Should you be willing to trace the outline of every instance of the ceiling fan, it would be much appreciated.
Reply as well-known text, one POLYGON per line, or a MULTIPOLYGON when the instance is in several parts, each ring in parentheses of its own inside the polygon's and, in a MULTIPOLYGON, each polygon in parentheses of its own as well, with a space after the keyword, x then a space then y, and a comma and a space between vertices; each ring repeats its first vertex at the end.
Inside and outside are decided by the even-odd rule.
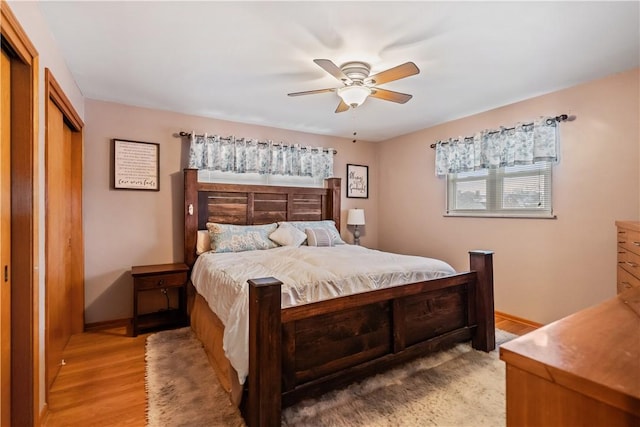
POLYGON ((411 99, 412 95, 379 88, 377 85, 397 80, 414 75, 421 72, 413 62, 407 62, 369 77, 370 65, 363 62, 348 62, 339 67, 330 60, 326 59, 314 59, 315 63, 344 84, 344 87, 314 90, 301 92, 289 93, 288 96, 297 96, 330 92, 336 92, 341 99, 335 113, 347 111, 350 107, 355 108, 361 105, 369 96, 384 100, 403 104, 411 99))

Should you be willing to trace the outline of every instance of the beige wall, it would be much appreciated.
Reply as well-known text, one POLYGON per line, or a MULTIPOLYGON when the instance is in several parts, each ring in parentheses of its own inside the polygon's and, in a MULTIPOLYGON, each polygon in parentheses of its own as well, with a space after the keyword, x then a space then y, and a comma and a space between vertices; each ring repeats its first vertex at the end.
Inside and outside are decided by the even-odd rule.
POLYGON ((367 222, 365 233, 361 238, 362 244, 372 247, 377 247, 377 198, 375 189, 368 199, 349 199, 345 197, 344 182, 347 162, 370 166, 370 186, 374 189, 378 188, 376 146, 367 142, 352 143, 350 139, 323 136, 272 128, 204 118, 92 100, 86 100, 84 203, 85 237, 85 322, 90 323, 131 317, 132 311, 132 280, 129 272, 132 265, 156 264, 183 261, 183 185, 182 170, 186 165, 186 150, 189 143, 173 135, 181 131, 237 136, 335 148, 338 152, 335 158, 334 169, 336 176, 343 178, 342 221, 342 234, 346 241, 352 242, 352 233, 346 230, 346 211, 351 207, 365 208, 367 222), (114 190, 110 189, 110 146, 112 138, 160 143, 160 192, 114 190))
POLYGON ((488 249, 495 251, 495 306, 497 310, 546 324, 616 294, 616 232, 614 221, 618 219, 640 219, 639 132, 639 69, 630 71, 447 123, 383 142, 379 146, 379 246, 384 250, 444 258, 458 269, 468 269, 467 250, 488 249), (553 202, 557 220, 444 217, 446 180, 434 177, 434 150, 428 146, 440 139, 471 135, 477 131, 534 119, 542 115, 556 115, 564 113, 577 116, 574 121, 561 123, 561 161, 553 170, 553 202))
POLYGON ((364 207, 368 220, 361 243, 372 248, 444 258, 460 271, 469 267, 466 252, 474 248, 495 250, 496 309, 545 324, 615 294, 615 229, 613 223, 616 219, 640 219, 638 69, 611 77, 444 124, 377 144, 263 127, 89 100, 86 104, 85 154, 86 319, 88 323, 128 317, 132 313, 130 265, 182 261, 182 176, 186 143, 172 135, 181 130, 270 139, 337 148, 335 173, 344 179, 347 162, 370 165, 370 199, 346 199, 343 186, 343 237, 351 242, 352 236, 344 224, 348 207, 364 207), (554 167, 554 209, 557 220, 444 218, 445 181, 434 177, 432 141, 527 120, 546 114, 554 115, 563 113, 577 116, 575 121, 561 123, 561 163, 554 167), (161 143, 161 192, 111 190, 109 186, 109 146, 111 137, 161 143))

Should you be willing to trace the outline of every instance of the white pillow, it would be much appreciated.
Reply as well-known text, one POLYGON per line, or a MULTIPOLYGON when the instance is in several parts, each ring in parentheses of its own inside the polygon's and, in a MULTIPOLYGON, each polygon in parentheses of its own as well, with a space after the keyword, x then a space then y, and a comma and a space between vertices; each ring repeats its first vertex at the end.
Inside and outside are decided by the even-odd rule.
POLYGON ((329 247, 333 246, 333 237, 331 233, 328 229, 324 228, 308 228, 304 230, 307 237, 307 246, 329 247))
POLYGON ((211 250, 211 244, 210 235, 208 230, 197 230, 197 236, 196 251, 197 255, 207 252, 211 250))
POLYGON ((282 246, 291 246, 298 247, 304 242, 307 237, 305 233, 301 231, 297 228, 290 224, 285 222, 281 222, 276 230, 268 236, 270 239, 282 246))

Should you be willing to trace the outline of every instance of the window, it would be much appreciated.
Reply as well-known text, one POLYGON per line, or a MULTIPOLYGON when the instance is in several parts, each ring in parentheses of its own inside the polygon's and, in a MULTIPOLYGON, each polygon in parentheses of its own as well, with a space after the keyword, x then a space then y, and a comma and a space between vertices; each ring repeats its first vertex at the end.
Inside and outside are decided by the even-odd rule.
POLYGON ((225 172, 214 170, 199 169, 198 172, 198 182, 205 182, 233 183, 244 184, 269 185, 309 187, 324 187, 324 178, 320 177, 300 176, 276 175, 252 173, 245 173, 225 172))
POLYGON ((551 190, 551 162, 541 162, 536 164, 514 166, 452 174, 447 174, 447 216, 511 217, 530 217, 553 218, 551 190))

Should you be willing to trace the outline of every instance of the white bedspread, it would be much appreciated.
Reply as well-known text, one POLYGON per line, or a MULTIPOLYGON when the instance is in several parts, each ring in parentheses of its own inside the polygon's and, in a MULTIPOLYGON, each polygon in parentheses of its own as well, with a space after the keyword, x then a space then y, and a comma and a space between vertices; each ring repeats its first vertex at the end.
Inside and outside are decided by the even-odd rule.
POLYGON ((340 245, 333 247, 280 247, 272 249, 232 253, 205 253, 199 256, 194 266, 191 278, 196 289, 206 300, 209 306, 225 325, 223 341, 225 354, 237 372, 242 385, 248 373, 248 287, 247 280, 265 277, 274 277, 283 282, 282 289, 282 308, 376 289, 432 279, 453 274, 455 270, 446 262, 429 258, 388 253, 351 245, 340 245))

